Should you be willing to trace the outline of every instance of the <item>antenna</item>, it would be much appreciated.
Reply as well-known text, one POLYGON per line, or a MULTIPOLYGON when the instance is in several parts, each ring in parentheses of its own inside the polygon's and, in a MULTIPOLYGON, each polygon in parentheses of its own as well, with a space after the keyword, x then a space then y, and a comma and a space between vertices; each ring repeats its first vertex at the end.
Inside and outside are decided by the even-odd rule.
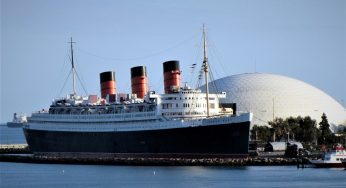
POLYGON ((73 43, 76 43, 74 42, 73 41, 71 36, 70 40, 69 44, 70 42, 71 54, 71 63, 72 67, 73 83, 73 93, 74 97, 76 95, 75 80, 75 72, 76 74, 74 65, 73 50, 73 43))
POLYGON ((209 108, 209 91, 208 78, 208 74, 209 70, 208 63, 207 50, 206 46, 207 46, 206 40, 206 36, 205 27, 203 23, 203 43, 204 57, 203 62, 205 77, 206 92, 207 108, 207 117, 211 116, 210 115, 209 108))

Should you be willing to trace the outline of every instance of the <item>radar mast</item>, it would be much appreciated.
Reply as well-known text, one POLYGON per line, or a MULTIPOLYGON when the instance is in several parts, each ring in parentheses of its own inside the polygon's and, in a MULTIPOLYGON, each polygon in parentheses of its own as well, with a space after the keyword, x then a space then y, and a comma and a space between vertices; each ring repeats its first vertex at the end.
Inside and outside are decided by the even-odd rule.
POLYGON ((76 73, 74 64, 73 49, 73 43, 76 43, 74 42, 73 41, 71 36, 70 40, 69 44, 70 42, 71 53, 71 57, 72 73, 73 91, 72 95, 75 96, 76 96, 75 80, 75 73, 76 73))

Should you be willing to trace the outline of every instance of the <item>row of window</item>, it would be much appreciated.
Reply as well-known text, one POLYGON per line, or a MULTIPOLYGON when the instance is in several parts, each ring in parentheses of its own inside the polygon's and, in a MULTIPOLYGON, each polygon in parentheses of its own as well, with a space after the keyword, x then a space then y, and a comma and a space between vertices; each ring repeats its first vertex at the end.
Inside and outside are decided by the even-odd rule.
POLYGON ((95 115, 62 115, 54 116, 56 115, 43 116, 35 115, 34 118, 37 119, 59 119, 80 119, 85 120, 104 119, 118 119, 127 118, 150 117, 154 117, 155 115, 155 113, 151 112, 148 112, 144 113, 135 113, 111 115, 101 115, 103 116, 95 115))
POLYGON ((141 105, 132 105, 134 106, 127 105, 129 106, 123 105, 125 106, 115 107, 95 108, 84 108, 64 107, 63 108, 57 107, 53 107, 49 109, 49 113, 52 114, 100 114, 114 114, 123 113, 142 112, 148 112, 155 111, 156 107, 155 105, 145 105, 147 106, 141 105))
POLYGON ((198 92, 196 92, 182 92, 182 94, 194 94, 198 92))
MULTIPOLYGON (((197 99, 195 100, 200 100, 205 99, 206 101, 206 97, 184 97, 185 100, 193 100, 197 99)), ((166 97, 168 98, 163 98, 163 100, 183 100, 183 99, 181 96, 180 98, 174 97, 166 97)), ((209 100, 215 100, 215 97, 209 97, 209 100)))
POLYGON ((205 114, 204 112, 200 112, 194 111, 192 112, 184 112, 186 113, 180 112, 170 112, 162 113, 162 116, 169 116, 184 115, 182 114, 187 115, 205 115, 205 114))
MULTIPOLYGON (((64 124, 69 123, 74 125, 78 124, 83 125, 88 125, 93 124, 94 126, 96 122, 98 124, 96 125, 117 124, 123 125, 126 124, 133 124, 133 121, 106 121, 92 122, 94 121, 88 122, 73 122, 66 120, 67 121, 45 121, 31 120, 31 123, 48 124, 52 124, 50 123, 54 122, 55 125, 62 124, 64 124)), ((140 121, 143 122, 154 122, 157 120, 155 119, 149 119, 145 120, 146 119, 140 121)))
POLYGON ((189 106, 194 107, 198 107, 196 108, 204 107, 205 109, 206 105, 207 104, 195 103, 197 104, 183 103, 183 107, 191 107, 189 106))
MULTIPOLYGON (((196 103, 197 104, 183 103, 183 108, 187 108, 191 107, 202 108, 200 107, 206 108, 206 104, 196 103)), ((173 108, 173 104, 171 103, 163 103, 162 105, 162 109, 171 109, 173 108)), ((212 109, 215 109, 215 103, 209 103, 209 107, 212 109)), ((180 106, 176 103, 175 106, 177 108, 180 106)))

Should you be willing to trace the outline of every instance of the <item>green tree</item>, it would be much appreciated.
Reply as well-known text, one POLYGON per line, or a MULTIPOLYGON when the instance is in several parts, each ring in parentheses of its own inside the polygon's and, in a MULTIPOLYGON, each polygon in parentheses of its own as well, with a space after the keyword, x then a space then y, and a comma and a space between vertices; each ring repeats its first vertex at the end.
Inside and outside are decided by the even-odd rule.
POLYGON ((341 134, 346 134, 346 127, 345 127, 338 132, 341 134))
POLYGON ((332 133, 330 129, 330 125, 329 125, 327 117, 325 113, 323 113, 321 117, 322 120, 321 121, 319 124, 320 125, 319 128, 321 132, 320 134, 319 141, 320 144, 332 144, 334 142, 334 138, 332 133))
POLYGON ((287 138, 286 134, 289 133, 290 137, 290 139, 293 139, 304 143, 309 145, 316 142, 319 134, 319 130, 316 126, 316 121, 311 119, 311 117, 307 116, 303 118, 300 116, 296 117, 291 117, 287 118, 284 120, 281 118, 277 118, 272 122, 268 122, 271 126, 275 133, 278 139, 277 140, 283 139, 287 138))
POLYGON ((269 121, 268 123, 274 130, 276 136, 276 140, 281 140, 279 139, 285 138, 286 134, 290 131, 290 129, 289 125, 287 121, 282 119, 283 118, 275 118, 274 121, 269 121))
POLYGON ((316 121, 312 119, 308 115, 301 120, 300 125, 301 129, 299 141, 306 143, 304 144, 309 144, 309 145, 317 142, 317 139, 319 135, 319 131, 317 127, 316 126, 316 121))
POLYGON ((260 140, 266 142, 270 141, 271 139, 271 137, 272 133, 270 128, 266 126, 262 126, 254 125, 252 129, 251 130, 251 139, 254 140, 260 140))
POLYGON ((287 123, 289 128, 287 129, 290 136, 290 139, 292 139, 300 141, 302 137, 302 133, 301 135, 302 130, 301 125, 302 119, 299 115, 298 117, 290 117, 285 120, 287 123))

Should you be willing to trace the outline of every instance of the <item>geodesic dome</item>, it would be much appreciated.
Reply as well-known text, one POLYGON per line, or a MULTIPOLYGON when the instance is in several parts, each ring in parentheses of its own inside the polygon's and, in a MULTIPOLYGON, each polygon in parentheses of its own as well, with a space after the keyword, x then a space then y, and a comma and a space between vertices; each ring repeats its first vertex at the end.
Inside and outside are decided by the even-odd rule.
POLYGON ((322 113, 326 113, 329 123, 336 125, 343 123, 346 119, 346 109, 334 99, 319 89, 302 81, 288 77, 279 75, 260 73, 247 73, 245 74, 241 74, 229 76, 216 80, 210 83, 210 92, 225 91, 227 95, 226 99, 220 99, 221 103, 237 103, 237 111, 246 111, 254 113, 254 118, 252 124, 263 125, 267 125, 267 122, 272 120, 277 117, 286 118, 292 116, 309 116, 317 121, 317 123, 321 121, 321 117, 322 113))

